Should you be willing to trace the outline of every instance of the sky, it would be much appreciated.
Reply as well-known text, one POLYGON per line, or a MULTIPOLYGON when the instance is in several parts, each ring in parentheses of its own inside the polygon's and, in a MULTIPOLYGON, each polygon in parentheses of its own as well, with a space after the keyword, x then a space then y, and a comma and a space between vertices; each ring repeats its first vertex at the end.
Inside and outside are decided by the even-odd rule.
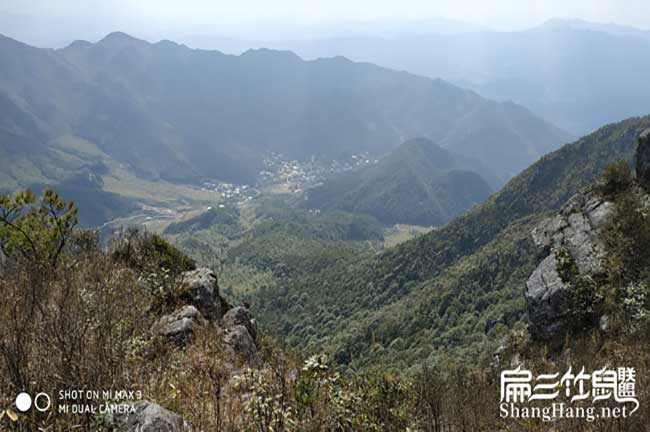
POLYGON ((319 37, 347 31, 358 22, 367 23, 393 21, 406 22, 431 18, 458 20, 499 30, 518 30, 535 26, 551 18, 578 18, 599 22, 612 22, 650 30, 650 1, 646 0, 359 0, 181 0, 0 0, 0 12, 5 14, 0 23, 0 33, 20 32, 24 34, 34 33, 33 38, 65 39, 71 37, 68 33, 79 32, 78 38, 88 38, 114 30, 121 30, 145 37, 155 37, 167 34, 171 37, 184 34, 210 34, 248 39, 273 38, 319 37))

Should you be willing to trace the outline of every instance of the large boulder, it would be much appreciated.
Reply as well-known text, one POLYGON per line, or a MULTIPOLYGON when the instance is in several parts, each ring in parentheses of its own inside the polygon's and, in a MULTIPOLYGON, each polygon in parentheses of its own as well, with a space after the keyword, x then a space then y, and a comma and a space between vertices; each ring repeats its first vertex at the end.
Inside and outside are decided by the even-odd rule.
POLYGON ((133 412, 129 412, 124 414, 116 414, 108 421, 112 426, 113 430, 123 432, 191 432, 192 428, 181 416, 154 403, 146 400, 133 402, 129 407, 133 407, 133 412))
POLYGON ((650 129, 645 129, 640 135, 638 141, 638 145, 636 153, 636 174, 639 182, 646 190, 650 190, 650 129))
POLYGON ((228 308, 227 302, 219 296, 219 290, 217 278, 213 271, 207 268, 200 268, 195 270, 182 273, 179 291, 179 296, 184 303, 194 306, 209 320, 220 320, 228 308))
POLYGON ((594 193, 578 193, 570 199, 557 216, 542 221, 532 234, 535 244, 545 249, 548 253, 526 282, 526 290, 527 310, 530 333, 534 338, 547 340, 564 334, 567 329, 567 323, 572 319, 569 301, 571 284, 561 278, 560 265, 565 265, 569 259, 581 277, 593 277, 603 272, 604 245, 600 235, 601 229, 613 209, 613 203, 605 200, 594 193))
POLYGON ((258 367, 261 363, 255 342, 245 326, 241 325, 236 325, 229 328, 225 328, 225 335, 224 340, 227 347, 238 356, 247 364, 254 367, 258 367))
POLYGON ((238 306, 229 310, 224 316, 222 320, 223 327, 230 328, 240 325, 245 327, 253 340, 253 341, 257 341, 257 323, 248 308, 243 306, 238 306))
POLYGON ((152 333, 170 340, 180 345, 184 344, 192 334, 196 327, 200 322, 202 318, 200 313, 197 308, 191 305, 187 305, 176 311, 168 315, 162 317, 152 326, 152 333))

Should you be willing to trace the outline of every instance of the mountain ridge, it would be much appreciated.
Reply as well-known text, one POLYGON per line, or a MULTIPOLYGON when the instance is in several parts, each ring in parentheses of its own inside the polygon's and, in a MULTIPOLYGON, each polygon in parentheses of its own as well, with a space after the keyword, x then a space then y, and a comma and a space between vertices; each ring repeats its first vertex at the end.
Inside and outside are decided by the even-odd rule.
MULTIPOLYGON (((130 164, 140 177, 195 182, 210 177, 249 182, 259 168, 261 153, 272 150, 300 158, 313 155, 330 158, 354 151, 386 152, 411 136, 427 136, 444 141, 445 133, 462 114, 478 103, 498 108, 498 104, 445 82, 338 58, 304 61, 293 53, 268 50, 250 51, 241 56, 229 56, 216 51, 195 50, 170 42, 150 43, 116 31, 96 43, 77 42, 58 50, 45 50, 3 40, 5 48, 0 54, 4 58, 9 50, 28 51, 28 57, 5 61, 0 72, 3 90, 21 103, 12 106, 45 124, 50 136, 66 132, 94 143, 105 153, 119 162, 130 164), (32 90, 27 87, 27 76, 18 75, 17 70, 27 70, 31 80, 44 82, 32 90), (31 107, 36 101, 55 110, 31 107), (57 113, 51 119, 46 113, 57 113)), ((539 156, 569 137, 545 122, 535 119, 535 129, 505 136, 540 136, 535 150, 539 156)), ((506 167, 493 166, 502 181, 526 164, 519 163, 506 167)), ((517 151, 517 142, 496 142, 517 151)), ((510 129, 517 126, 500 119, 501 127, 510 129)), ((454 145, 453 138, 444 142, 451 149, 454 145)))
POLYGON ((650 98, 639 71, 649 71, 650 34, 638 29, 584 22, 580 24, 552 21, 537 27, 516 31, 486 31, 448 35, 434 34, 393 38, 370 37, 326 38, 308 41, 290 41, 270 43, 274 47, 292 49, 305 58, 314 58, 336 54, 344 55, 356 61, 364 61, 429 77, 441 77, 496 101, 512 100, 529 108, 537 115, 577 136, 589 133, 604 124, 647 113, 650 109, 647 102, 650 98), (626 64, 629 68, 615 68, 615 64, 626 64), (607 51, 609 57, 606 61, 602 54, 607 51))

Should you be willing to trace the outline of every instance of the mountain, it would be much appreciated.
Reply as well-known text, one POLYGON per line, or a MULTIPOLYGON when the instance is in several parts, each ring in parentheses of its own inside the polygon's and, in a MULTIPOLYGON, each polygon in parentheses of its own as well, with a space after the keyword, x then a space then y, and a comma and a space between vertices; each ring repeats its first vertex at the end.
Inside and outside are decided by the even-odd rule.
POLYGON ((528 30, 511 32, 481 31, 458 34, 434 34, 387 37, 355 36, 268 44, 273 47, 293 50, 307 59, 336 55, 342 55, 356 61, 364 61, 425 76, 445 79, 471 89, 486 97, 501 101, 511 100, 528 108, 541 117, 578 136, 591 132, 602 125, 650 112, 650 91, 643 78, 650 70, 650 38, 647 31, 611 24, 602 24, 576 20, 551 20, 543 25, 528 30))
POLYGON ((484 179, 478 174, 472 171, 449 152, 424 137, 407 141, 376 164, 327 181, 324 185, 307 191, 308 198, 305 203, 306 207, 330 210, 335 209, 351 212, 369 214, 386 224, 401 223, 419 225, 441 225, 472 206, 481 202, 490 195, 491 189, 484 179))
POLYGON ((650 31, 638 29, 634 27, 616 24, 612 22, 608 23, 592 22, 580 19, 558 19, 550 19, 537 28, 540 30, 553 29, 557 30, 568 29, 586 30, 606 33, 619 36, 630 36, 644 38, 650 40, 650 31))
POLYGON ((530 232, 542 219, 555 212, 576 192, 591 185, 606 165, 619 159, 631 161, 639 133, 650 126, 650 117, 631 119, 604 127, 594 133, 545 156, 513 179, 497 194, 441 228, 372 257, 362 256, 312 275, 283 284, 276 290, 261 291, 256 303, 261 321, 285 336, 290 344, 309 350, 325 347, 335 352, 338 361, 355 367, 379 361, 405 368, 424 360, 437 362, 449 357, 456 359, 469 358, 486 362, 504 334, 520 320, 525 310, 524 290, 525 282, 543 257, 531 238, 530 232))
POLYGON ((210 179, 252 183, 260 168, 263 155, 273 150, 292 158, 316 157, 330 159, 363 151, 382 155, 413 136, 427 137, 462 155, 486 157, 483 162, 502 182, 569 137, 566 133, 539 119, 520 106, 496 103, 442 81, 419 77, 341 58, 304 61, 292 53, 264 49, 248 51, 240 56, 225 55, 216 51, 193 50, 169 41, 150 43, 122 33, 113 33, 96 43, 78 41, 61 50, 37 49, 8 38, 0 37, 0 105, 2 109, 0 151, 10 156, 2 162, 15 168, 3 169, 3 182, 15 185, 56 182, 100 160, 112 169, 117 165, 145 179, 195 183, 210 179), (498 157, 499 153, 511 154, 511 159, 498 157), (9 151, 20 143, 21 152, 9 151))

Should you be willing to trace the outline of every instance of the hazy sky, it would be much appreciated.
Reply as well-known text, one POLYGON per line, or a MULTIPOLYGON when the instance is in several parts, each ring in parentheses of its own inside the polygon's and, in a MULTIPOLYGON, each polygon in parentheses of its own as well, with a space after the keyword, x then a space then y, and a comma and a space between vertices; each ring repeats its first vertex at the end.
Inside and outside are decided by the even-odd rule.
MULTIPOLYGON (((287 28, 299 29, 303 27, 335 27, 340 21, 406 20, 441 17, 485 25, 498 30, 520 29, 533 26, 553 17, 576 17, 593 21, 612 22, 650 29, 650 0, 326 0, 135 0, 0 0, 0 12, 24 15, 49 22, 66 22, 65 27, 92 30, 98 33, 118 29, 145 35, 155 35, 168 33, 172 36, 184 33, 202 34, 209 33, 229 36, 257 38, 273 32, 287 32, 287 28)), ((40 32, 46 32, 48 28, 40 28, 40 32)))
POLYGON ((183 21, 204 24, 211 21, 242 20, 298 19, 312 21, 343 19, 411 18, 442 17, 478 22, 490 25, 502 26, 534 24, 552 17, 578 17, 590 20, 609 21, 650 28, 650 3, 646 0, 326 0, 238 0, 230 1, 208 0, 17 0, 0 0, 0 9, 10 12, 37 15, 69 15, 101 17, 116 20, 127 18, 154 20, 156 24, 183 21))

